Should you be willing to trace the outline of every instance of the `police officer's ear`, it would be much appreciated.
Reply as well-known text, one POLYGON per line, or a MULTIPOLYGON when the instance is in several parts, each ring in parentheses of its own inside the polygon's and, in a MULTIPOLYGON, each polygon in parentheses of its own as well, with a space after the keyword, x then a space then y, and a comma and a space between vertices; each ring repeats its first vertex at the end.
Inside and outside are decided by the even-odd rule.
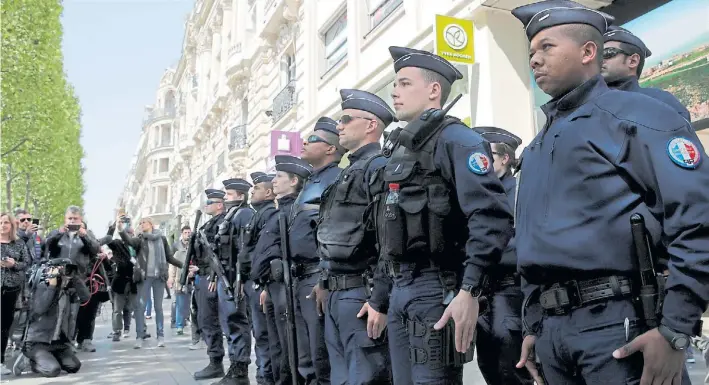
POLYGON ((639 54, 638 53, 634 53, 626 58, 626 62, 629 68, 634 70, 636 72, 637 69, 641 62, 641 58, 639 54))

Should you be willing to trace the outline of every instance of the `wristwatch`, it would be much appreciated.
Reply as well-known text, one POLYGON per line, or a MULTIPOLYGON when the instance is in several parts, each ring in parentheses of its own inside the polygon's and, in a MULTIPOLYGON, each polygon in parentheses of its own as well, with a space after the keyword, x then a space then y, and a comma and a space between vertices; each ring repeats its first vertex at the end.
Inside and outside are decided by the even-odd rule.
POLYGON ((477 288, 476 286, 469 284, 463 284, 460 289, 461 291, 465 291, 470 293, 472 297, 477 298, 481 296, 482 292, 482 288, 478 286, 477 288))
POLYGON ((664 325, 659 325, 658 330, 663 337, 669 342, 671 347, 676 350, 686 350, 689 346, 691 341, 689 336, 685 334, 677 332, 671 329, 664 325))

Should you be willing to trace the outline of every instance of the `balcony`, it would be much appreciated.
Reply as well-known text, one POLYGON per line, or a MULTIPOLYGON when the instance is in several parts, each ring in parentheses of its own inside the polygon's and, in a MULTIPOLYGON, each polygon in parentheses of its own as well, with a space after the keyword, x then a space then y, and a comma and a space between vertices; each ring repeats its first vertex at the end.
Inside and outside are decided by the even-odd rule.
POLYGON ((173 215, 171 207, 165 203, 159 203, 149 207, 148 214, 147 216, 151 218, 156 222, 162 222, 171 219, 173 215))
POLYGON ((172 150, 174 146, 170 141, 166 141, 158 143, 154 143, 153 147, 150 149, 147 155, 149 156, 154 154, 154 153, 168 150, 172 150))
POLYGON ((187 211, 191 207, 191 203, 192 199, 188 189, 187 188, 183 188, 180 193, 180 197, 178 206, 178 210, 182 212, 183 211, 187 211))
POLYGON ((143 120, 143 126, 146 126, 161 120, 169 120, 175 118, 176 111, 174 107, 172 108, 166 108, 168 109, 158 108, 154 109, 149 112, 147 117, 143 120))
POLYGON ((186 160, 190 159, 195 145, 192 139, 187 138, 189 139, 182 140, 180 141, 179 148, 179 153, 182 158, 186 160))
POLYGON ((278 35, 282 25, 297 20, 298 16, 298 9, 303 0, 265 0, 264 5, 263 16, 261 29, 259 34, 260 38, 271 39, 278 35))
POLYGON ((246 125, 239 125, 231 128, 229 135, 229 142, 228 146, 229 152, 229 159, 232 159, 244 154, 247 147, 247 135, 246 131, 247 127, 246 125))
POLYGON ((291 81, 274 97, 273 102, 271 115, 273 120, 273 124, 277 123, 277 122, 291 110, 295 104, 295 81, 291 81))
POLYGON ((229 85, 233 87, 237 84, 241 82, 250 75, 250 68, 251 64, 250 61, 242 51, 242 43, 238 43, 229 49, 229 57, 227 61, 226 71, 227 81, 229 85))

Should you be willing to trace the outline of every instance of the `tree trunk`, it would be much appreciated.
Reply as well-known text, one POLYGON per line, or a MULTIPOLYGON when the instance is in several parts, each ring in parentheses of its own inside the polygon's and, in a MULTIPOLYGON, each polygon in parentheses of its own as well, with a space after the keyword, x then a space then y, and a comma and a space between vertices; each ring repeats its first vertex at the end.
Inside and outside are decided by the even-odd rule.
POLYGON ((29 209, 30 191, 30 183, 31 181, 29 172, 27 173, 26 174, 26 191, 25 196, 24 209, 27 211, 29 209))
POLYGON ((12 182, 13 178, 12 171, 12 166, 11 164, 7 164, 6 173, 7 171, 6 188, 6 208, 8 213, 12 211, 12 182))

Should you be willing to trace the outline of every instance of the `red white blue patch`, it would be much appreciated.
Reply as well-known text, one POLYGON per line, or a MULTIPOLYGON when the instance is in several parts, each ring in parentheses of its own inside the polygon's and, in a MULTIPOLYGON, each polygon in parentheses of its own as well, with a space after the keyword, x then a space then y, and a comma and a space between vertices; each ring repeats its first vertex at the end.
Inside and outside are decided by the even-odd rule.
POLYGON ((467 163, 469 170, 476 174, 481 175, 485 175, 491 170, 492 166, 492 162, 488 156, 481 152, 475 152, 470 155, 467 163))
POLYGON ((701 160, 701 153, 698 146, 688 139, 681 137, 676 137, 669 141, 667 148, 668 154, 670 158, 674 163, 682 168, 693 169, 697 168, 701 160))

